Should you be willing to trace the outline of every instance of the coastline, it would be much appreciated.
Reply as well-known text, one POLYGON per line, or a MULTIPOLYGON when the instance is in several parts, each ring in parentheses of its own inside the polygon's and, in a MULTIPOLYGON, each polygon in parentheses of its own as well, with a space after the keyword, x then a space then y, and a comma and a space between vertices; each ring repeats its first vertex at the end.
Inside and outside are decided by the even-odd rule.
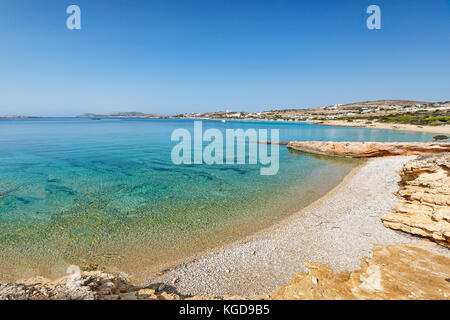
POLYGON ((358 121, 350 122, 342 120, 329 120, 327 121, 316 121, 312 122, 316 125, 325 126, 357 127, 368 128, 383 129, 405 131, 424 132, 438 134, 443 134, 450 135, 450 125, 434 126, 422 126, 409 124, 387 123, 375 122, 367 123, 367 121, 358 121))
MULTIPOLYGON (((160 276, 164 274, 164 278, 172 271, 183 266, 188 262, 196 261, 208 255, 228 248, 235 245, 244 244, 258 236, 262 236, 280 227, 288 224, 291 219, 309 208, 313 208, 320 205, 321 202, 329 196, 335 194, 365 164, 368 161, 364 159, 354 159, 357 164, 343 174, 341 179, 332 182, 330 188, 319 195, 307 203, 302 205, 299 209, 289 209, 288 214, 282 217, 278 217, 265 225, 250 229, 243 225, 241 226, 241 230, 246 230, 239 235, 220 244, 214 245, 191 254, 175 259, 170 260, 150 267, 151 268, 140 267, 134 272, 128 274, 134 283, 142 284, 146 284, 150 282, 159 281, 160 276)), ((121 272, 128 272, 118 268, 108 268, 102 271, 121 272)), ((324 156, 332 161, 337 161, 340 159, 336 157, 324 156)), ((164 280, 167 284, 172 283, 174 279, 164 280)), ((260 143, 268 143, 266 142, 257 142, 260 143)), ((286 143, 280 142, 281 145, 286 143)))
POLYGON ((37 277, 10 283, 0 283, 0 300, 34 299, 43 300, 68 299, 99 300, 230 300, 345 299, 448 299, 450 292, 447 287, 450 256, 448 249, 417 236, 387 228, 383 225, 381 217, 398 203, 396 195, 400 178, 397 170, 416 156, 399 156, 371 159, 355 168, 343 178, 341 182, 325 195, 293 215, 268 228, 220 249, 215 249, 175 268, 141 282, 131 281, 128 275, 120 272, 108 273, 94 269, 82 272, 79 279, 81 286, 75 289, 71 287, 73 279, 69 276, 54 280, 37 277))
POLYGON ((48 298, 47 293, 51 291, 52 298, 85 299, 149 299, 168 300, 191 299, 195 300, 226 299, 367 299, 424 298, 447 299, 450 293, 445 285, 450 255, 448 249, 408 233, 393 230, 384 226, 382 220, 385 213, 395 207, 398 201, 394 193, 398 191, 399 169, 404 168, 404 164, 417 156, 397 156, 370 159, 363 162, 348 173, 330 191, 301 210, 264 229, 242 239, 199 254, 196 258, 189 258, 176 267, 151 276, 143 280, 130 282, 128 274, 93 271, 82 272, 83 287, 74 291, 66 285, 67 277, 52 281, 41 278, 32 278, 11 283, 0 283, 0 299, 16 297, 48 298), (383 281, 383 285, 373 287, 372 279, 374 275, 383 281), (37 291, 23 291, 23 284, 37 287, 37 291), (95 291, 90 286, 90 282, 95 283, 95 291), (423 288, 417 295, 414 291, 418 288, 423 288), (62 289, 55 290, 55 285, 62 289))
POLYGON ((416 237, 384 227, 381 221, 382 214, 394 207, 397 201, 393 193, 397 190, 397 184, 400 179, 397 172, 406 161, 415 158, 402 156, 377 159, 373 159, 354 169, 335 187, 331 191, 302 210, 272 226, 238 241, 210 251, 159 275, 145 279, 149 283, 163 283, 169 286, 168 292, 189 296, 212 296, 229 295, 250 296, 266 294, 289 282, 297 273, 309 271, 303 263, 322 263, 330 266, 334 272, 346 272, 358 269, 361 265, 361 259, 370 256, 373 248, 378 245, 412 244, 421 241, 416 237))
MULTIPOLYGON (((178 262, 174 261, 169 265, 176 267, 168 269, 146 270, 146 279, 136 279, 135 283, 150 284, 164 284, 167 291, 178 294, 183 297, 236 295, 250 297, 257 295, 266 295, 284 285, 300 272, 307 272, 308 268, 303 265, 307 263, 321 263, 330 267, 333 272, 350 272, 361 266, 361 259, 369 257, 373 254, 375 245, 400 245, 416 243, 418 238, 385 228, 380 229, 381 217, 385 212, 392 209, 397 200, 391 193, 398 190, 397 183, 400 178, 396 172, 408 160, 415 157, 400 156, 382 159, 373 159, 365 162, 339 178, 329 186, 327 193, 302 209, 268 224, 265 228, 231 241, 221 246, 201 251, 194 257, 187 255, 184 259, 180 254, 178 262)), ((325 178, 321 182, 326 184, 330 180, 325 178)))
MULTIPOLYGON (((238 119, 218 118, 196 117, 194 118, 182 118, 181 119, 192 120, 199 120, 220 121, 224 120, 229 121, 258 122, 288 123, 292 124, 295 123, 308 123, 320 126, 329 126, 346 127, 365 128, 382 129, 400 131, 418 132, 450 135, 450 125, 433 126, 425 125, 421 126, 412 124, 388 123, 376 122, 367 123, 367 120, 350 122, 342 120, 328 120, 324 121, 310 120, 303 120, 291 121, 283 120, 261 119, 238 119)), ((163 119, 179 119, 181 118, 172 118, 161 118, 163 119)))
MULTIPOLYGON (((354 127, 357 128, 369 128, 402 131, 419 132, 450 135, 450 125, 443 125, 437 126, 408 124, 394 123, 372 122, 365 120, 356 120, 352 122, 341 120, 327 120, 323 121, 313 120, 298 120, 294 121, 266 119, 265 118, 259 119, 255 118, 249 119, 244 118, 240 119, 218 118, 199 117, 185 118, 179 118, 168 116, 147 116, 143 117, 135 116, 100 116, 105 119, 149 119, 172 120, 190 120, 227 121, 259 122, 288 123, 309 123, 320 126, 354 127)), ((35 116, 30 116, 0 115, 0 119, 25 119, 42 118, 35 116)), ((88 117, 68 117, 71 118, 84 118, 89 119, 88 117)))

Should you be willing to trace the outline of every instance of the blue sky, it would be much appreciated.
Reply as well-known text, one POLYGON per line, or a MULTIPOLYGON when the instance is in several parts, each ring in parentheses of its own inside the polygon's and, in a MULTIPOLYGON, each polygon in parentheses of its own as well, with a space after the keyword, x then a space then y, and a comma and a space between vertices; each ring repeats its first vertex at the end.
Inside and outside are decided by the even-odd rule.
POLYGON ((36 1, 2 0, 0 4, 0 114, 29 114, 43 116, 71 116, 86 112, 101 113, 123 111, 134 111, 168 114, 223 110, 225 105, 230 110, 255 111, 276 108, 300 108, 385 98, 439 101, 450 100, 450 0, 416 1, 395 0, 383 1, 319 1, 207 0, 203 1, 71 0, 36 1), (73 3, 79 5, 82 13, 82 30, 66 29, 66 8, 73 3), (375 3, 381 7, 381 30, 367 30, 366 25, 366 7, 375 3))

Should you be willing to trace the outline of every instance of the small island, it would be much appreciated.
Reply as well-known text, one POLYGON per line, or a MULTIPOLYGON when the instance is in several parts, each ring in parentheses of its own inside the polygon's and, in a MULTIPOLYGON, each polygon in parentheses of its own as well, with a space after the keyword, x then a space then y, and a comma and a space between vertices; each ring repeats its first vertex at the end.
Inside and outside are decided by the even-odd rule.
POLYGON ((17 115, 0 115, 0 118, 6 118, 10 119, 15 118, 38 118, 40 117, 33 116, 17 115))
POLYGON ((117 113, 105 114, 101 114, 87 113, 77 116, 79 118, 92 118, 96 119, 107 118, 154 118, 158 119, 160 118, 164 118, 164 116, 157 114, 148 114, 140 112, 119 112, 117 113))

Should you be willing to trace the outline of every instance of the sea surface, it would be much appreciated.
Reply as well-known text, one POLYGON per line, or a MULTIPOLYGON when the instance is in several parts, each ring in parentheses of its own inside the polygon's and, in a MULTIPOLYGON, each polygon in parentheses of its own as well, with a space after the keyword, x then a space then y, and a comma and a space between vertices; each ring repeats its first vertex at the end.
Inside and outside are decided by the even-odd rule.
MULTIPOLYGON (((35 119, 0 119, 0 280, 13 280, 38 275, 54 278, 64 275, 68 265, 126 272, 138 279, 212 248, 226 244, 269 226, 310 204, 336 186, 361 161, 289 152, 285 146, 280 146, 280 161, 278 174, 271 176, 260 175, 260 165, 249 164, 237 165, 174 165, 171 160, 171 151, 175 144, 170 138, 173 131, 182 128, 193 131, 194 120, 132 119, 39 118, 35 119)), ((279 129, 281 141, 299 140, 370 141, 431 141, 433 134, 374 129, 318 126, 308 123, 229 121, 203 121, 203 128, 230 129, 279 129)))

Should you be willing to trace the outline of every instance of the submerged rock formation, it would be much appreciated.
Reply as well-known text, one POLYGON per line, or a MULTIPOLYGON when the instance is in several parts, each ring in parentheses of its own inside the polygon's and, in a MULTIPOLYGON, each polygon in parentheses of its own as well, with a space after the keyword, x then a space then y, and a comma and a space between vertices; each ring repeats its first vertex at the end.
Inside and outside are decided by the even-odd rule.
POLYGON ((335 142, 313 141, 295 141, 288 143, 287 147, 296 150, 316 154, 342 157, 363 158, 406 155, 410 155, 433 154, 450 151, 450 142, 394 142, 390 143, 380 142, 335 142))
POLYGON ((392 211, 385 214, 382 219, 385 226, 428 238, 444 246, 450 248, 450 153, 442 153, 444 154, 429 156, 422 156, 408 162, 400 171, 401 180, 400 185, 400 189, 397 194, 400 201, 392 211))

